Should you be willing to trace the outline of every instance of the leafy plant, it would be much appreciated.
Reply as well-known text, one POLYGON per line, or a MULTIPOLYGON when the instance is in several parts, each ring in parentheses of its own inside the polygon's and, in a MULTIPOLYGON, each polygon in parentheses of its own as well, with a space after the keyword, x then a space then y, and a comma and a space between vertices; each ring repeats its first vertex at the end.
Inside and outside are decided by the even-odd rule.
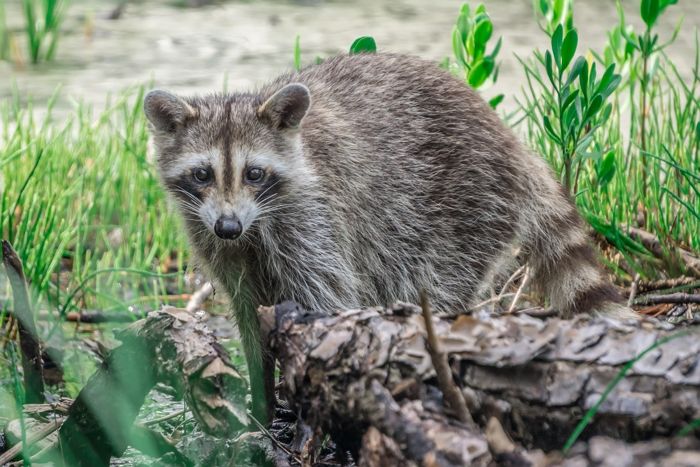
MULTIPOLYGON (((472 13, 468 4, 463 4, 452 33, 452 40, 453 52, 459 72, 463 75, 465 82, 475 89, 481 88, 490 78, 491 83, 495 83, 498 76, 498 67, 496 59, 502 45, 502 38, 499 38, 491 53, 487 53, 488 43, 493 33, 493 24, 482 3, 472 13)), ((493 97, 489 102, 494 109, 504 98, 503 94, 493 97)))
MULTIPOLYGON (((683 273, 685 267, 676 254, 678 247, 696 251, 700 250, 700 194, 697 189, 699 164, 698 122, 700 118, 700 38, 696 35, 694 53, 688 60, 692 65, 690 80, 661 49, 651 54, 647 77, 647 98, 641 99, 640 75, 643 68, 638 39, 618 3, 619 22, 608 34, 608 40, 602 53, 591 50, 580 73, 588 69, 588 89, 592 86, 593 64, 597 69, 595 75, 610 76, 618 84, 610 94, 604 91, 602 105, 588 126, 577 125, 583 132, 578 145, 565 144, 561 134, 568 135, 567 106, 577 110, 577 104, 567 102, 576 90, 583 97, 580 78, 568 80, 578 60, 573 60, 562 76, 563 87, 559 88, 559 69, 552 49, 550 58, 553 80, 547 75, 544 54, 536 51, 533 58, 517 58, 524 68, 526 79, 523 93, 515 98, 522 113, 516 124, 533 150, 545 158, 564 182, 568 180, 578 208, 592 226, 614 248, 606 249, 606 263, 620 280, 630 281, 637 273, 644 278, 655 278, 683 273), (627 226, 635 226, 654 233, 662 244, 663 256, 652 254, 627 234, 627 226), (646 120, 644 134, 646 151, 640 149, 641 116, 644 111, 646 120), (544 116, 550 119, 546 129, 544 116), (564 131, 560 131, 563 115, 564 131), (611 76, 607 72, 614 65, 611 76)), ((560 43, 563 49, 568 33, 563 25, 560 43)), ((595 93, 587 95, 591 104, 595 93)), ((671 39, 679 32, 676 26, 671 39)), ((581 115, 587 114, 581 105, 581 115)))
MULTIPOLYGON (((680 29, 680 22, 669 40, 663 44, 658 43, 659 36, 652 31, 658 19, 668 6, 676 4, 678 0, 641 0, 640 7, 640 14, 645 26, 645 31, 641 36, 637 37, 627 32, 628 28, 622 28, 621 32, 627 43, 627 47, 633 48, 641 54, 641 70, 638 75, 640 86, 640 146, 642 151, 647 151, 647 142, 646 133, 648 113, 647 102, 649 90, 649 84, 656 70, 656 66, 651 66, 653 56, 674 42, 680 29)), ((621 17, 623 22, 625 17, 621 17)))
POLYGON ((597 167, 599 178, 607 184, 614 170, 614 152, 608 152, 603 158, 599 152, 586 152, 593 138, 593 132, 611 116, 612 104, 606 102, 620 82, 620 76, 614 73, 615 64, 607 67, 602 75, 598 80, 595 63, 590 65, 583 57, 578 57, 569 70, 578 45, 578 37, 576 29, 572 29, 564 35, 564 26, 558 25, 551 37, 551 50, 546 51, 544 58, 544 67, 553 91, 552 108, 542 116, 544 128, 549 138, 559 146, 563 163, 562 180, 566 191, 571 193, 575 188, 578 174, 577 166, 584 159, 595 159, 601 161, 597 167))

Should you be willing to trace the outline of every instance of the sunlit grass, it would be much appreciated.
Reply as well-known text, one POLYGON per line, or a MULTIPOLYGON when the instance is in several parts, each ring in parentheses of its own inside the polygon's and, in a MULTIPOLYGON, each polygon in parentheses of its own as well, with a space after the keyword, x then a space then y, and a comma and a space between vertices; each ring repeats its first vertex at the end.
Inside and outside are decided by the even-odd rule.
POLYGON ((161 276, 119 273, 119 268, 153 273, 184 269, 186 249, 181 224, 167 203, 148 155, 146 126, 141 107, 143 88, 124 93, 95 116, 89 107, 81 105, 64 122, 53 121, 51 105, 41 119, 31 105, 24 105, 17 99, 0 107, 2 129, 0 151, 0 165, 4 182, 0 196, 0 233, 11 242, 22 259, 36 299, 67 311, 76 307, 100 309, 120 305, 124 307, 139 299, 138 289, 145 289, 152 295, 165 294, 165 284, 161 276), (95 274, 102 270, 110 270, 112 274, 95 274), (79 285, 80 289, 67 298, 67 295, 79 285))

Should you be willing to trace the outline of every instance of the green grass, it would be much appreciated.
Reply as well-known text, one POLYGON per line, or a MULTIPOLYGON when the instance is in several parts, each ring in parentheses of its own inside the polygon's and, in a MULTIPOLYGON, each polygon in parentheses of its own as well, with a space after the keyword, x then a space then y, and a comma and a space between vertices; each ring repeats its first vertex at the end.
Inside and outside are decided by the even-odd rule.
POLYGON ((700 49, 696 30, 691 32, 696 36, 692 73, 689 78, 682 77, 677 67, 664 53, 666 45, 674 40, 679 30, 670 35, 666 44, 641 50, 629 44, 659 43, 651 25, 637 37, 620 10, 620 24, 609 35, 608 43, 603 51, 584 51, 584 66, 591 70, 594 64, 601 71, 612 66, 621 79, 615 90, 602 104, 609 103, 609 114, 594 118, 577 130, 590 133, 590 137, 581 139, 576 146, 566 146, 556 138, 577 125, 576 117, 559 110, 565 96, 547 77, 544 55, 540 52, 520 59, 526 74, 524 92, 516 98, 522 112, 517 128, 533 150, 547 159, 575 198, 578 208, 591 225, 618 250, 609 252, 608 259, 617 278, 628 281, 637 273, 649 279, 682 274, 683 266, 673 255, 660 259, 654 258, 628 236, 623 226, 640 227, 657 235, 665 249, 671 253, 677 247, 700 252, 700 191, 697 187, 700 180, 700 102, 698 86, 700 82, 700 49), (554 128, 554 136, 548 125, 554 128))
MULTIPOLYGON (((143 295, 162 295, 166 286, 162 276, 154 276, 152 272, 165 272, 166 263, 182 271, 185 266, 185 242, 180 221, 168 206, 147 151, 147 131, 141 107, 143 88, 124 93, 96 116, 87 106, 79 105, 67 121, 55 122, 51 117, 51 103, 41 120, 30 104, 24 105, 17 99, 0 107, 0 121, 3 129, 0 162, 4 184, 0 196, 0 233, 11 242, 21 257, 36 300, 44 305, 68 311, 77 307, 94 309, 125 308, 142 300, 143 295)), ((148 306, 158 307, 161 301, 154 299, 148 306)))

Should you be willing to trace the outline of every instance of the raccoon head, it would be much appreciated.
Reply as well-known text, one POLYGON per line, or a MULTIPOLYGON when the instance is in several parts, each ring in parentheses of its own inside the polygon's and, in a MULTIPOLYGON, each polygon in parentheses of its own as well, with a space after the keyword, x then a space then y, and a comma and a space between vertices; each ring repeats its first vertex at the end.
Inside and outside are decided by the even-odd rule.
POLYGON ((242 237, 256 221, 264 219, 284 203, 285 187, 290 180, 304 176, 300 134, 301 123, 311 104, 309 89, 305 85, 293 83, 285 86, 270 96, 250 94, 216 95, 200 98, 181 98, 165 91, 156 90, 147 94, 144 101, 144 111, 149 121, 156 148, 159 171, 163 182, 177 202, 192 233, 215 236, 219 239, 231 241, 242 237))

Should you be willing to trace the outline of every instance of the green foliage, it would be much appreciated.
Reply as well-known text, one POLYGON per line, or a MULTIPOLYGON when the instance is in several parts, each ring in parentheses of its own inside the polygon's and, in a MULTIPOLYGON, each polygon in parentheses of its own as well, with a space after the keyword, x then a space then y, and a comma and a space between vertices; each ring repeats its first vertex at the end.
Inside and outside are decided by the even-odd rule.
MULTIPOLYGON (((493 83, 497 81, 498 67, 496 61, 502 42, 500 37, 491 52, 487 53, 488 43, 493 33, 493 24, 487 13, 484 5, 480 4, 472 13, 468 4, 463 4, 452 32, 452 41, 453 53, 459 73, 464 77, 465 82, 475 89, 482 87, 489 80, 493 83)), ((498 95, 490 100, 491 106, 495 108, 503 99, 504 95, 498 95)))
POLYGON ((22 0, 23 11, 25 19, 25 29, 28 45, 28 50, 32 63, 38 63, 41 61, 51 61, 55 54, 60 34, 60 29, 67 4, 67 0, 22 0))
POLYGON ((7 28, 6 18, 5 5, 4 1, 0 1, 0 60, 7 60, 9 57, 10 37, 9 32, 7 28))
POLYGON ((37 300, 63 306, 69 311, 77 306, 101 309, 125 309, 131 306, 141 306, 145 296, 150 306, 159 307, 165 284, 162 277, 130 276, 127 284, 122 273, 95 275, 96 271, 114 268, 125 268, 147 272, 174 267, 184 269, 185 242, 180 221, 168 207, 154 168, 147 154, 147 130, 141 107, 143 88, 134 93, 124 95, 96 117, 85 106, 79 106, 75 114, 60 126, 52 122, 50 105, 45 117, 38 121, 32 108, 23 109, 18 99, 0 105, 0 126, 2 130, 0 152, 3 182, 0 186, 0 235, 12 243, 25 265, 25 272, 37 300), (86 279, 91 277, 69 301, 63 297, 86 279))
POLYGON ((558 26, 562 26, 565 33, 574 28, 573 9, 573 0, 533 0, 533 8, 540 28, 550 36, 552 35, 558 26))
POLYGON ((349 50, 349 54, 368 53, 375 53, 377 50, 377 46, 374 38, 370 36, 361 36, 356 39, 352 44, 349 50))
POLYGON ((558 25, 551 37, 551 50, 545 52, 543 63, 551 88, 543 110, 542 121, 547 136, 560 148, 562 164, 562 181, 565 188, 569 193, 576 185, 576 175, 579 171, 577 166, 585 159, 600 160, 597 169, 602 180, 607 183, 611 178, 615 168, 614 153, 608 153, 602 160, 599 152, 587 152, 595 131, 611 116, 612 106, 607 100, 619 85, 621 78, 614 73, 615 65, 611 63, 598 80, 596 63, 590 64, 582 57, 578 57, 574 64, 569 68, 577 49, 578 37, 576 29, 571 29, 565 35, 563 26, 558 25))
MULTIPOLYGON (((625 19, 622 9, 618 3, 619 23, 610 31, 603 53, 590 52, 587 58, 570 58, 578 38, 573 28, 568 31, 562 25, 555 28, 550 41, 550 51, 535 54, 534 59, 519 59, 526 72, 526 84, 523 96, 516 98, 524 117, 520 120, 521 130, 533 150, 545 157, 574 196, 577 206, 596 231, 619 250, 613 266, 616 274, 629 280, 637 273, 648 279, 683 273, 684 266, 672 253, 678 245, 696 251, 700 248, 700 223, 697 216, 700 211, 698 137, 700 66, 700 45, 696 40, 691 79, 683 78, 672 61, 666 57, 659 45, 652 33, 649 40, 637 36, 625 19), (626 225, 640 227, 657 235, 667 255, 661 259, 654 257, 626 234, 626 225), (645 65, 642 47, 653 51, 645 65)), ((679 32, 677 27, 670 40, 679 32)))

